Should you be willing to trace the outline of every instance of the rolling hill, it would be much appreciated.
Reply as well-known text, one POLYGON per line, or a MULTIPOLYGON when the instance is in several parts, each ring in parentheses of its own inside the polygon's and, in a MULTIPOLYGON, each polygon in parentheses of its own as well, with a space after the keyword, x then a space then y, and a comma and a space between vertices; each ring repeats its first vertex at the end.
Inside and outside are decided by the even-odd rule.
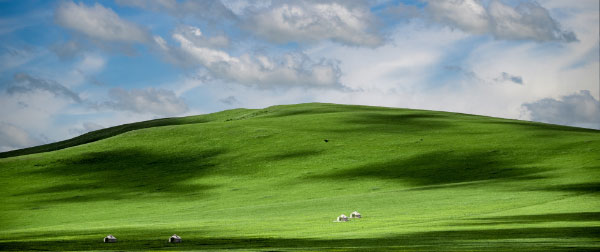
POLYGON ((109 250, 323 251, 600 251, 600 131, 538 123, 435 111, 312 103, 269 107, 264 109, 240 109, 184 118, 170 118, 124 125, 92 132, 66 141, 0 154, 0 250, 109 250), (337 216, 358 210, 364 217, 343 223, 332 222, 337 216), (168 244, 166 238, 175 233, 183 238, 182 244, 168 244), (101 242, 108 233, 119 239, 114 245, 101 242))

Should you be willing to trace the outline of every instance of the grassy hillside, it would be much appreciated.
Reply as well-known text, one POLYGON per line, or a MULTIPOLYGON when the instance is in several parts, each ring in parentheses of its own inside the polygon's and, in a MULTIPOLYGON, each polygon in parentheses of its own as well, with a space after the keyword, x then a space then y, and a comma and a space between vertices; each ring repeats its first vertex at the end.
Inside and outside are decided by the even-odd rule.
POLYGON ((218 120, 227 117, 234 117, 248 113, 252 111, 248 109, 235 109, 207 115, 202 115, 179 118, 165 118, 128 124, 121 125, 90 132, 74 138, 44 145, 4 152, 0 152, 0 158, 12 157, 17 156, 39 153, 58 150, 84 144, 93 142, 134 130, 163 126, 204 123, 218 120))
POLYGON ((347 250, 464 251, 596 251, 600 248, 600 131, 452 113, 329 104, 301 104, 269 107, 261 110, 236 110, 195 117, 168 119, 138 123, 91 133, 59 144, 3 155, 12 157, 0 159, 0 250, 247 250, 282 251, 296 250, 343 251, 347 250), (361 212, 364 218, 344 223, 331 222, 340 214, 355 211, 361 212), (183 244, 167 244, 166 239, 175 232, 183 238, 183 244), (114 234, 120 242, 105 245, 101 239, 108 234, 114 234))

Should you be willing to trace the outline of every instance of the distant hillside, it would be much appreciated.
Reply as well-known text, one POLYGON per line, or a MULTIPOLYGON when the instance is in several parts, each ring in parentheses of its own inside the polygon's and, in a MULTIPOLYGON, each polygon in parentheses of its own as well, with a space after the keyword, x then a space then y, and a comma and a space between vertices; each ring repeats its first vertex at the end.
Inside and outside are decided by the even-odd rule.
POLYGON ((102 129, 86 133, 82 135, 66 140, 48 144, 33 147, 4 152, 0 152, 0 158, 2 158, 32 154, 58 150, 84 144, 93 142, 134 130, 137 130, 147 128, 164 126, 203 123, 212 121, 225 120, 222 118, 234 117, 242 114, 251 112, 253 110, 247 109, 234 109, 207 115, 203 115, 175 118, 165 118, 139 122, 121 125, 102 129))

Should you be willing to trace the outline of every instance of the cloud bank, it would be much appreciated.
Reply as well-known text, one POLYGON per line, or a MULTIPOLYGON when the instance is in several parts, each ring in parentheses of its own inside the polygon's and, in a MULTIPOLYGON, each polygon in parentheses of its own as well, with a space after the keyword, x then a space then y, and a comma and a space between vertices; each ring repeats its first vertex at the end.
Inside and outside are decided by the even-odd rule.
POLYGON ((536 121, 557 124, 566 125, 589 128, 600 129, 600 101, 593 97, 588 90, 583 90, 578 93, 563 96, 559 99, 547 98, 530 103, 523 104, 523 106, 529 113, 531 117, 531 120, 536 121))
POLYGON ((99 130, 104 128, 103 126, 92 122, 84 122, 81 127, 69 129, 69 133, 73 134, 74 135, 79 135, 87 133, 93 131, 99 130))
POLYGON ((135 7, 156 12, 165 12, 171 15, 179 18, 192 17, 202 20, 206 20, 212 22, 216 22, 233 21, 237 19, 236 15, 220 1, 216 0, 204 1, 196 1, 192 0, 188 1, 166 0, 146 1, 148 0, 116 0, 117 4, 125 6, 135 7))
POLYGON ((502 82, 508 81, 513 83, 522 85, 523 83, 523 78, 520 76, 512 75, 508 73, 504 72, 502 72, 499 77, 494 79, 495 81, 502 82))
POLYGON ((77 4, 69 1, 63 3, 56 9, 55 16, 55 20, 59 25, 85 35, 90 38, 105 41, 109 41, 131 43, 138 42, 142 43, 151 41, 151 37, 147 31, 135 24, 122 19, 112 10, 96 3, 92 6, 87 6, 82 3, 77 4))
POLYGON ((217 43, 213 43, 211 38, 205 38, 199 28, 190 26, 184 29, 178 29, 173 33, 172 38, 179 43, 179 47, 170 46, 162 37, 156 36, 155 41, 159 49, 172 60, 188 63, 198 64, 206 69, 214 77, 223 81, 262 88, 294 86, 338 88, 340 72, 335 61, 323 59, 315 62, 303 53, 289 53, 278 59, 259 54, 251 54, 245 53, 238 57, 233 56, 225 51, 214 48, 217 43))
POLYGON ((20 128, 16 126, 6 122, 0 122, 0 152, 13 150, 14 149, 23 148, 41 144, 41 142, 35 139, 31 138, 27 132, 20 128))
POLYGON ((497 0, 493 0, 485 7, 480 0, 428 0, 426 10, 432 20, 460 29, 467 32, 478 34, 492 34, 496 39, 513 40, 532 40, 540 42, 549 41, 554 41, 573 42, 578 40, 573 31, 566 31, 561 29, 558 22, 551 17, 549 11, 537 3, 532 1, 521 1, 515 8, 497 0))
POLYGON ((313 2, 296 1, 292 2, 281 2, 275 5, 252 14, 248 19, 246 27, 257 35, 266 39, 277 43, 300 42, 315 42, 323 40, 330 40, 348 45, 374 47, 382 44, 383 40, 377 32, 375 18, 370 12, 367 6, 344 4, 346 2, 313 2))
POLYGON ((145 89, 135 89, 127 90, 120 88, 114 88, 109 91, 110 100, 99 104, 94 107, 99 108, 108 108, 120 111, 128 111, 138 113, 148 113, 163 116, 173 116, 182 114, 188 110, 187 104, 173 92, 169 90, 149 88, 145 89))
POLYGON ((64 97, 70 99, 75 102, 79 103, 83 102, 79 95, 66 87, 54 81, 36 78, 24 73, 18 73, 14 75, 14 83, 7 88, 6 91, 9 94, 24 93, 28 93, 36 91, 43 91, 48 92, 58 97, 64 97))

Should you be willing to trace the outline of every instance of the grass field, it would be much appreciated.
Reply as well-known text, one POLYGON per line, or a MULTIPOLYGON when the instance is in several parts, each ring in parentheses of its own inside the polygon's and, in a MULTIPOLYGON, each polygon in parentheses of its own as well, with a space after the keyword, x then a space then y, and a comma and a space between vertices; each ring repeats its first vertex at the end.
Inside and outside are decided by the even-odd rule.
POLYGON ((56 144, 2 154, 0 161, 0 250, 119 250, 348 251, 600 251, 600 131, 478 116, 442 112, 328 104, 301 104, 271 107, 259 110, 238 109, 200 116, 144 122, 106 129, 56 144), (348 215, 356 209, 365 217, 342 223, 332 222, 341 213, 348 215), (182 237, 183 244, 168 244, 166 238, 175 233, 182 237), (102 238, 111 233, 119 239, 116 244, 103 244, 102 238))

